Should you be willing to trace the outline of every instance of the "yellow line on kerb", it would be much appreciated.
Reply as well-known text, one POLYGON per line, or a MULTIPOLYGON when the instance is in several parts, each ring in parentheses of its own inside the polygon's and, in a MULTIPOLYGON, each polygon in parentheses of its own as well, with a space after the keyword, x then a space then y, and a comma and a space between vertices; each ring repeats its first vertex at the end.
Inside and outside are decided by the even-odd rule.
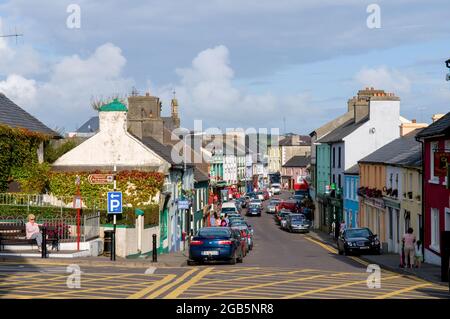
POLYGON ((147 299, 152 299, 157 297, 161 295, 165 292, 184 281, 187 278, 198 270, 197 268, 193 268, 185 273, 176 280, 169 284, 165 286, 161 289, 152 293, 152 294, 147 297, 147 299))
POLYGON ((405 288, 400 290, 393 291, 389 293, 375 297, 374 299, 383 299, 392 297, 406 292, 427 286, 431 286, 431 283, 422 283, 424 284, 419 284, 414 286, 405 288))
POLYGON ((175 289, 170 293, 163 298, 165 299, 174 299, 176 298, 199 281, 205 276, 213 270, 213 268, 206 268, 198 273, 192 278, 185 283, 181 285, 175 289))
POLYGON ((166 284, 173 280, 177 276, 174 274, 169 274, 162 279, 143 289, 133 294, 128 296, 127 299, 136 299, 141 298, 149 293, 166 284))
POLYGON ((332 253, 337 254, 337 250, 333 248, 328 245, 316 240, 309 237, 303 237, 309 241, 314 243, 320 246, 326 250, 332 253))

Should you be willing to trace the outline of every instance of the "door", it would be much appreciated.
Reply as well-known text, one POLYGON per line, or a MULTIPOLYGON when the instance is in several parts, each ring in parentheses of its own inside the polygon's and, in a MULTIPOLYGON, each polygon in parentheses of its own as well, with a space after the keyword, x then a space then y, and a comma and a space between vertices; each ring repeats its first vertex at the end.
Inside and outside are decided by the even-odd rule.
POLYGON ((160 244, 159 249, 160 253, 164 253, 167 252, 168 246, 167 240, 168 238, 167 220, 168 216, 168 209, 164 207, 164 210, 160 212, 160 244))

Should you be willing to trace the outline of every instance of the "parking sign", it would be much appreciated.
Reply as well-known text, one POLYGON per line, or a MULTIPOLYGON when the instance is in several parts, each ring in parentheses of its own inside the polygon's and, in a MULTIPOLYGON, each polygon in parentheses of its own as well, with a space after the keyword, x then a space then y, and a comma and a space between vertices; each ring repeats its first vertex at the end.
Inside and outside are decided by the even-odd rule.
POLYGON ((108 192, 107 197, 107 213, 110 214, 121 214, 122 212, 122 192, 118 191, 113 191, 115 192, 108 192))

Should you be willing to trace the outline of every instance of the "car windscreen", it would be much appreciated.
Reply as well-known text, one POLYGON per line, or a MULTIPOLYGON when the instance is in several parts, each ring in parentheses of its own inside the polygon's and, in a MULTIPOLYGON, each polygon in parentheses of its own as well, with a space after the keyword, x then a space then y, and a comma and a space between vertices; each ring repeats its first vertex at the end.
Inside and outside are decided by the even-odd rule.
POLYGON ((219 238, 226 237, 230 237, 230 232, 228 229, 224 228, 203 228, 205 229, 200 229, 198 233, 198 236, 201 237, 216 238, 215 237, 219 238))
POLYGON ((346 237, 349 238, 365 237, 369 237, 371 234, 368 229, 350 229, 352 230, 347 230, 345 234, 346 237))
POLYGON ((276 205, 280 203, 280 201, 278 200, 273 200, 271 201, 270 201, 269 205, 276 205))
POLYGON ((220 210, 223 212, 235 212, 236 210, 236 208, 232 207, 224 207, 220 210))
POLYGON ((305 217, 301 215, 291 215, 291 217, 290 217, 292 221, 304 221, 305 219, 305 217))

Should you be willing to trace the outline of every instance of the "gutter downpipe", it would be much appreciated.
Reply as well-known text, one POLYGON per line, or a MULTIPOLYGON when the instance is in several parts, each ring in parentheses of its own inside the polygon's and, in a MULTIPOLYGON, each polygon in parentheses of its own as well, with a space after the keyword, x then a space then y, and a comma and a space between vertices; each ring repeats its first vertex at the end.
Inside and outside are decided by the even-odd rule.
POLYGON ((425 208, 425 190, 424 192, 425 184, 425 167, 424 169, 425 163, 425 147, 424 140, 423 140, 419 138, 415 137, 416 141, 420 143, 421 143, 422 153, 422 187, 421 185, 422 191, 422 204, 421 202, 422 210, 422 217, 421 215, 422 223, 422 228, 420 232, 420 236, 423 240, 422 245, 422 252, 423 262, 425 262, 425 244, 424 246, 425 240, 424 236, 425 224, 425 213, 426 215, 425 208))

